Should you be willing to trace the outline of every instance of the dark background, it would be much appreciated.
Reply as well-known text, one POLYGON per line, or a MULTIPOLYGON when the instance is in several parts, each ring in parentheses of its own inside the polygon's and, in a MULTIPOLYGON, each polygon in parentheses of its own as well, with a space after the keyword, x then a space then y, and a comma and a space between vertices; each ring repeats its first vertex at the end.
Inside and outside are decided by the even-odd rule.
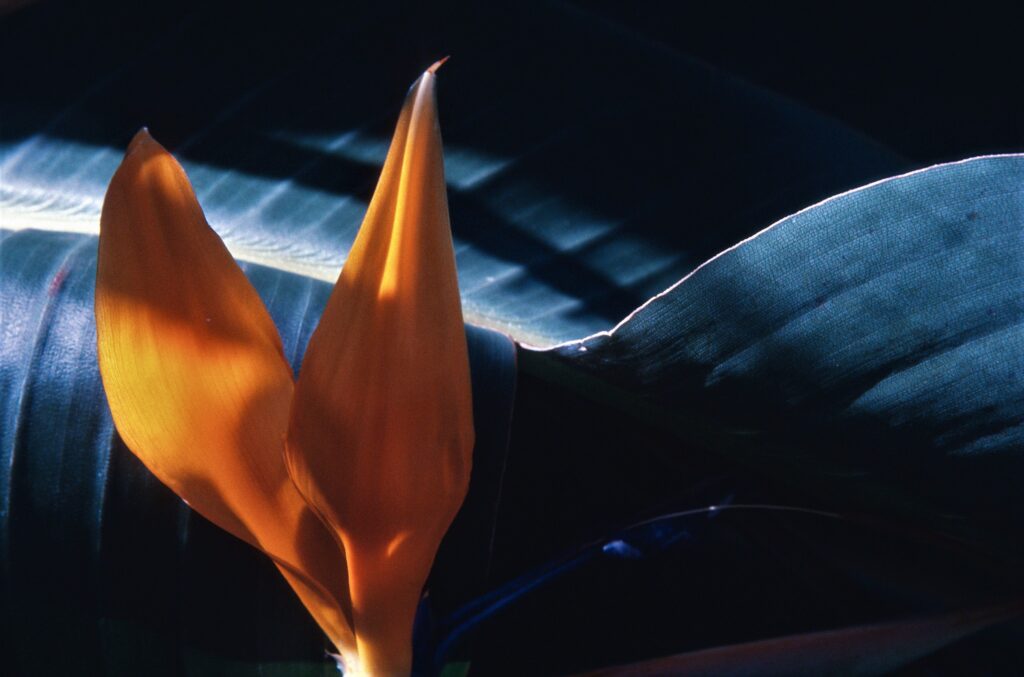
MULTIPOLYGON (((775 3, 769 6, 732 3, 578 1, 534 4, 542 8, 576 9, 666 53, 688 55, 838 119, 918 163, 929 164, 988 153, 1020 151, 1024 143, 1024 89, 1020 85, 1024 58, 1019 33, 1024 11, 976 2, 940 8, 931 4, 918 7, 861 4, 775 3)), ((209 2, 205 3, 64 2, 42 0, 11 11, 1 27, 8 47, 2 75, 6 98, 38 97, 44 107, 72 101, 104 68, 120 65, 118 54, 126 54, 196 16, 236 11, 238 32, 248 30, 245 13, 280 12, 282 37, 303 25, 295 17, 305 17, 307 35, 267 44, 266 52, 247 54, 253 61, 285 62, 293 46, 307 46, 325 31, 385 6, 396 22, 439 21, 456 33, 502 31, 502 25, 487 22, 486 3, 322 3, 298 1, 274 10, 274 4, 209 2)), ((408 45, 413 58, 429 63, 437 53, 417 55, 430 40, 408 45)), ((5 137, 16 132, 17 121, 0 120, 5 137)), ((224 49, 229 50, 245 36, 225 35, 224 49)), ((367 64, 339 65, 339 76, 348 68, 359 70, 367 64)), ((567 52, 581 47, 567 43, 567 52)))
POLYGON ((979 154, 1021 151, 1024 146, 1024 89, 1020 85, 1024 56, 1019 30, 1024 18, 1020 8, 983 3, 959 3, 943 6, 933 3, 773 3, 764 6, 753 3, 681 3, 596 1, 575 4, 678 52, 686 53, 841 120, 912 159, 927 164, 960 159, 979 154))

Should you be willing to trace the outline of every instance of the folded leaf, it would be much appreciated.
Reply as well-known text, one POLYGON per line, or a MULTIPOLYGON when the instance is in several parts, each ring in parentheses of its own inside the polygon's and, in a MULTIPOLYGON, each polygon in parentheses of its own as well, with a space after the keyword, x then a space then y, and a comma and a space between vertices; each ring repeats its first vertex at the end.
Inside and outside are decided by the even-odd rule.
POLYGON ((108 190, 102 214, 96 292, 96 319, 100 370, 115 424, 126 444, 156 476, 206 518, 270 555, 339 650, 351 650, 353 641, 347 615, 344 555, 288 479, 283 460, 283 441, 294 383, 278 333, 262 302, 217 235, 208 226, 184 172, 175 160, 143 130, 136 135, 108 190))
POLYGON ((287 443, 288 467, 300 491, 338 534, 347 553, 356 636, 363 668, 387 674, 410 671, 412 619, 438 545, 464 499, 469 479, 474 438, 469 367, 448 215, 432 67, 413 86, 403 108, 383 171, 362 227, 306 353, 297 385, 287 443))

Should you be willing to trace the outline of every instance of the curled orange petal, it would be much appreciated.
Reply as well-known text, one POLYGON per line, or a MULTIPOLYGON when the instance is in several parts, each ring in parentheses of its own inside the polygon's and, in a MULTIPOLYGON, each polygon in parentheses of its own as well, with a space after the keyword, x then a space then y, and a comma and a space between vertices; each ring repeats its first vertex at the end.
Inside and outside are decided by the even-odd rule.
POLYGON ((469 481, 474 435, 468 357, 450 230, 435 94, 435 69, 427 70, 413 86, 404 105, 380 179, 360 231, 306 353, 296 389, 286 447, 288 466, 296 485, 345 544, 357 644, 363 668, 372 673, 395 674, 410 672, 412 620, 439 543, 464 499, 469 481))
POLYGON ((284 468, 283 443, 294 385, 276 328, 258 296, 215 232, 209 227, 181 165, 143 130, 136 135, 110 184, 102 210, 95 306, 100 370, 116 428, 127 445, 157 477, 206 518, 270 555, 317 621, 344 655, 354 653, 344 553, 297 491, 284 468))

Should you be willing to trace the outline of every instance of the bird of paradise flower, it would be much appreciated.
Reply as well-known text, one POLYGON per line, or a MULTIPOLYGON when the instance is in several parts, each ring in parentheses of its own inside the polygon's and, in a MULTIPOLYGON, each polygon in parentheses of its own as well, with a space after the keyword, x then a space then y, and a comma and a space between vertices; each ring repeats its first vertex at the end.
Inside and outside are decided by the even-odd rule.
POLYGON ((292 377, 277 330, 259 297, 205 218, 181 165, 143 129, 135 136, 109 186, 102 211, 96 293, 99 369, 116 426, 125 443, 161 481, 207 519, 268 554, 335 647, 346 673, 409 674, 413 617, 439 543, 464 499, 469 482, 474 435, 468 359, 449 222, 435 92, 436 63, 414 83, 405 101, 382 173, 360 231, 307 350, 297 381, 292 377))

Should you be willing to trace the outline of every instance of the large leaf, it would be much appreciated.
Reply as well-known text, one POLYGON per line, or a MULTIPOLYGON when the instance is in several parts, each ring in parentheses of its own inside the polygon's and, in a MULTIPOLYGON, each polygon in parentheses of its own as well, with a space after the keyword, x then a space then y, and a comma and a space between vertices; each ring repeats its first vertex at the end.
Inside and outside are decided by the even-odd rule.
POLYGON ((94 230, 102 194, 128 140, 142 124, 183 161, 210 221, 238 257, 334 280, 357 229, 383 158, 404 86, 437 57, 453 54, 438 80, 452 219, 467 320, 505 329, 518 339, 543 346, 603 330, 723 248, 811 202, 906 168, 905 160, 830 120, 682 56, 654 47, 580 12, 546 3, 393 9, 377 2, 360 9, 347 4, 316 5, 299 2, 248 7, 245 13, 206 2, 189 12, 182 6, 77 7, 57 1, 13 15, 2 28, 0 60, 34 67, 5 73, 1 136, 4 226, 94 230))
POLYGON ((803 210, 715 257, 673 288, 651 300, 614 329, 530 358, 600 397, 610 398, 690 441, 755 462, 781 480, 798 484, 832 500, 851 499, 845 506, 920 518, 959 536, 991 541, 1007 552, 1024 549, 1024 504, 1019 487, 1024 461, 1024 156, 1001 156, 946 165, 870 185, 803 210))
MULTIPOLYGON (((51 674, 71 670, 79 674, 256 674, 263 669, 279 669, 281 674, 328 674, 323 642, 318 630, 266 557, 196 516, 153 477, 124 446, 114 431, 99 378, 92 304, 95 275, 96 238, 74 234, 0 231, 0 293, 3 299, 0 435, 0 558, 5 635, 11 646, 5 656, 19 674, 51 674)), ((496 500, 504 457, 515 373, 513 345, 505 336, 468 326, 478 442, 470 494, 440 553, 430 603, 440 614, 484 590, 496 500)), ((251 264, 245 268, 281 332, 287 357, 296 368, 331 289, 325 283, 251 264)))

